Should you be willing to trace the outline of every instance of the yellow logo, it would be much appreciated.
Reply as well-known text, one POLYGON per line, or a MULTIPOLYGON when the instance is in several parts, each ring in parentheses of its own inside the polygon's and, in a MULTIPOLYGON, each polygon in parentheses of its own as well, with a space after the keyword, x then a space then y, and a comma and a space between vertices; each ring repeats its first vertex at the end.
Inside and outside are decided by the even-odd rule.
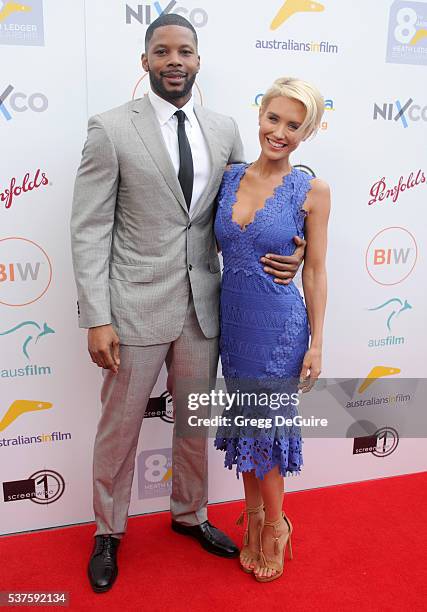
POLYGON ((400 373, 402 371, 398 368, 391 367, 385 366, 375 366, 370 372, 361 385, 358 390, 358 393, 362 393, 378 379, 383 377, 392 376, 400 373))
POLYGON ((171 479, 172 475, 172 467, 168 468, 166 473, 165 474, 162 479, 162 482, 167 482, 171 479))
POLYGON ((325 10, 325 7, 320 3, 309 0, 286 0, 273 20, 270 27, 272 31, 278 28, 293 15, 300 12, 321 12, 325 10))
POLYGON ((30 6, 28 6, 13 2, 6 2, 0 12, 0 22, 4 21, 12 14, 16 12, 29 12, 32 10, 30 6))
POLYGON ((39 411, 49 409, 54 405, 50 402, 46 402, 27 400, 15 400, 11 405, 1 421, 0 422, 0 431, 3 431, 20 416, 25 413, 30 412, 39 411))
POLYGON ((416 46, 418 43, 419 42, 426 37, 427 37, 427 29, 422 29, 418 30, 410 42, 410 46, 416 46))

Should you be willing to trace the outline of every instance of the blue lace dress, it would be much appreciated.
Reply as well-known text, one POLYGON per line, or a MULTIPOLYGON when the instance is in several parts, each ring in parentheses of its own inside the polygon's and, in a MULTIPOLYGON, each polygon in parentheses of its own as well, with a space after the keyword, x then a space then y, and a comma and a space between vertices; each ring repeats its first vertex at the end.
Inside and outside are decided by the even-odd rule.
MULTIPOLYGON (((310 176, 294 168, 265 202, 264 208, 257 211, 253 222, 242 229, 232 218, 232 209, 240 182, 249 164, 234 164, 225 172, 218 196, 218 208, 215 223, 215 233, 222 252, 224 264, 221 291, 220 317, 221 325, 220 350, 223 374, 229 389, 256 387, 258 394, 279 391, 296 392, 304 355, 308 347, 309 327, 305 305, 297 287, 292 283, 286 286, 274 283, 272 276, 264 272, 260 258, 267 253, 291 255, 295 250, 294 235, 304 237, 304 224, 306 213, 302 208, 311 187, 310 176)), ((223 412, 231 424, 217 428, 215 447, 225 452, 225 467, 231 469, 235 464, 237 473, 254 470, 257 477, 261 478, 276 465, 283 476, 299 472, 302 464, 301 434, 298 426, 276 425, 276 416, 291 417, 297 415, 297 405, 253 407, 244 403, 223 412), (272 427, 268 428, 235 423, 235 415, 251 417, 271 417, 272 427)))

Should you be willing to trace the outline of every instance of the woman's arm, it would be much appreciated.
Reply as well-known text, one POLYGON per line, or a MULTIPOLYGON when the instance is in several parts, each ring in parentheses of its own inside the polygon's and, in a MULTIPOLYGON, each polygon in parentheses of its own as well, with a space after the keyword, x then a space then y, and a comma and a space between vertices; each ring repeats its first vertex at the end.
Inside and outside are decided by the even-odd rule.
POLYGON ((328 184, 319 179, 313 179, 312 188, 308 195, 305 206, 308 212, 305 224, 305 233, 307 244, 304 265, 302 273, 303 286, 311 333, 310 347, 305 356, 301 373, 301 379, 312 379, 312 385, 315 379, 320 375, 322 354, 323 336, 323 328, 326 304, 327 290, 326 260, 327 240, 327 228, 330 210, 330 190, 328 184))

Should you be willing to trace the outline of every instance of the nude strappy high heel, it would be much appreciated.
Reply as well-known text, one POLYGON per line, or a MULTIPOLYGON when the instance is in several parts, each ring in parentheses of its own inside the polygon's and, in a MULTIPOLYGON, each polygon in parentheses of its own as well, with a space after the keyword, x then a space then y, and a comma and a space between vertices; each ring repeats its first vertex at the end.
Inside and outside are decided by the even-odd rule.
POLYGON ((282 512, 282 516, 288 528, 288 531, 283 533, 279 533, 279 528, 283 526, 282 518, 275 522, 264 521, 264 527, 273 527, 274 550, 274 554, 278 556, 281 555, 281 562, 272 559, 268 559, 265 555, 261 546, 260 559, 260 567, 267 568, 277 571, 273 576, 260 576, 255 573, 254 575, 256 580, 260 582, 270 582, 280 577, 283 573, 286 550, 288 543, 289 547, 290 558, 293 559, 291 539, 291 536, 293 528, 291 522, 286 516, 284 512, 282 512))
POLYGON ((240 564, 243 570, 247 573, 252 573, 253 569, 245 567, 242 562, 242 554, 250 557, 255 565, 258 564, 261 546, 261 533, 264 522, 264 505, 262 504, 256 508, 247 508, 243 510, 236 522, 237 525, 243 525, 245 513, 247 517, 247 524, 243 539, 243 545, 240 554, 240 564), (259 550, 254 551, 249 545, 249 523, 251 515, 259 514, 258 522, 257 526, 258 534, 257 540, 259 541, 259 550))

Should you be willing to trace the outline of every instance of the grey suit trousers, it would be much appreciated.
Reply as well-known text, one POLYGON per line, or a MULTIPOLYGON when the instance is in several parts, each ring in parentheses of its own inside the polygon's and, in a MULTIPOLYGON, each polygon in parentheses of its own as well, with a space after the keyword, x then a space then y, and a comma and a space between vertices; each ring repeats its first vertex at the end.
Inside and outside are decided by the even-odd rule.
MULTIPOLYGON (((120 367, 117 376, 106 370, 102 371, 104 379, 101 396, 102 404, 102 413, 98 426, 94 450, 94 509, 97 527, 96 535, 111 534, 121 537, 126 529, 138 439, 146 406, 164 362, 173 381, 183 377, 215 381, 218 362, 218 338, 207 339, 202 332, 196 316, 191 291, 186 316, 181 334, 173 342, 149 346, 120 346, 120 367)), ((208 483, 207 460, 207 439, 204 435, 187 438, 178 436, 174 427, 172 446, 172 482, 171 511, 173 519, 186 525, 197 525, 207 520, 208 483)), ((186 407, 178 405, 174 396, 174 414, 180 414, 186 407)))

